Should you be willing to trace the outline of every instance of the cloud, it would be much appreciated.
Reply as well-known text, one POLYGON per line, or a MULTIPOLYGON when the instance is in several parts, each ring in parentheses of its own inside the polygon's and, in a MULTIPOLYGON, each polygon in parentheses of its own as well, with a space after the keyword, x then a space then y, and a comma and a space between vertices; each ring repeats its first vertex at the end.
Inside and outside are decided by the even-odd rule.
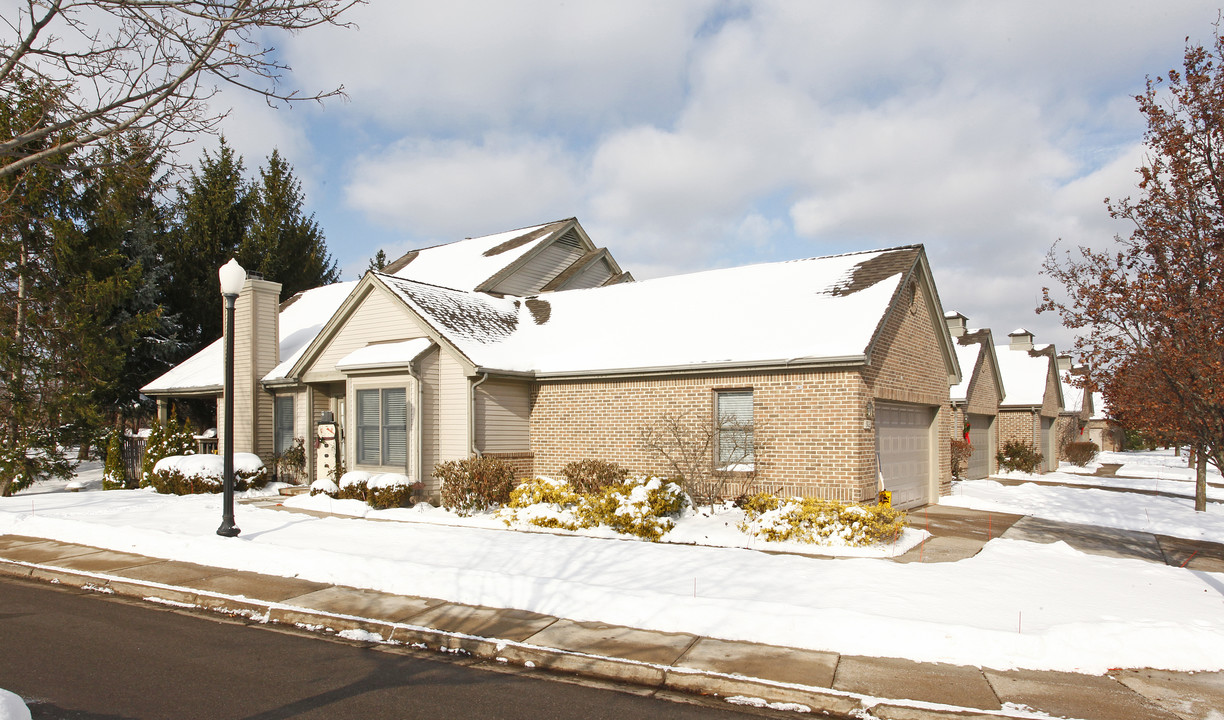
POLYGON ((406 140, 378 153, 358 158, 345 192, 347 203, 384 223, 404 228, 417 235, 450 240, 568 217, 578 201, 581 174, 559 144, 551 140, 494 135, 475 143, 455 140, 406 140), (490 226, 488 218, 497 218, 490 226))

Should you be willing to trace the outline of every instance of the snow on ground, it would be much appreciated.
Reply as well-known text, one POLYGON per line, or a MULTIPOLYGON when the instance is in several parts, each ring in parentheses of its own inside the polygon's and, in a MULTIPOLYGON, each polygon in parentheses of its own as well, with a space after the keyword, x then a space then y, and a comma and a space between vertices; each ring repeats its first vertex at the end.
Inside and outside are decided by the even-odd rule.
MULTIPOLYGON (((1208 502, 1206 512, 1194 512, 1194 471, 1186 467, 1186 459, 1175 457, 1171 449, 1146 452, 1102 453, 1097 462, 1087 468, 1077 468, 1064 463, 1059 471, 1038 475, 1015 472, 1000 473, 1003 478, 1130 489, 1153 490, 1179 496, 1169 497, 1097 489, 1030 484, 1007 486, 993 480, 955 482, 951 496, 942 499, 939 504, 1028 515, 1047 519, 1224 543, 1224 502, 1208 502), (1082 474, 1099 467, 1102 462, 1123 464, 1116 478, 1082 474)), ((1224 489, 1209 487, 1208 498, 1224 501, 1224 489)), ((1220 484, 1221 479, 1219 471, 1209 465, 1208 482, 1220 484)))
POLYGON ((1182 670, 1224 670, 1224 575, 1084 554, 1061 543, 1045 545, 996 538, 973 558, 953 563, 901 564, 877 558, 832 559, 731 549, 413 522, 372 522, 362 518, 317 517, 249 506, 237 507, 238 539, 216 537, 220 496, 161 496, 146 490, 49 494, 0 499, 0 533, 45 537, 152 556, 479 605, 521 609, 587 621, 845 653, 975 665, 1103 672, 1112 667, 1151 667, 1182 670))

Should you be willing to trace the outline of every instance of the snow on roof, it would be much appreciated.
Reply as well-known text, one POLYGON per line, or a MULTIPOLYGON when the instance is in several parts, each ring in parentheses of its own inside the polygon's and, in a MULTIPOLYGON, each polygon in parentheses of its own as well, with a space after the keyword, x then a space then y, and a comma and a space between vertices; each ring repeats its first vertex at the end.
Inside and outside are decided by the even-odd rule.
POLYGON ((981 353, 987 348, 983 343, 976 342, 966 345, 958 343, 954 344, 958 362, 962 372, 962 382, 950 388, 950 400, 955 401, 966 401, 969 387, 981 353))
POLYGON ((1052 358, 1045 354, 1034 356, 1025 351, 1011 349, 1009 345, 996 345, 996 354, 1005 392, 1005 398, 1001 405, 1039 406, 1043 404, 1050 365, 1052 358))
POLYGON ((419 250, 413 259, 393 274, 398 277, 460 290, 471 291, 534 248, 552 233, 539 231, 556 229, 563 221, 529 227, 445 244, 419 250))
POLYGON ((1109 416, 1109 410, 1106 404, 1103 393, 1099 392, 1092 392, 1093 407, 1094 411, 1090 419, 1107 419, 1109 416))
MULTIPOLYGON (((326 286, 302 292, 287 301, 279 315, 280 364, 263 379, 281 379, 300 354, 315 337, 356 285, 356 280, 326 286)), ((142 392, 153 394, 168 393, 174 391, 202 391, 220 390, 223 384, 224 368, 223 340, 219 339, 142 388, 142 392)))
POLYGON ((523 300, 456 291, 385 275, 377 276, 445 336, 477 366, 500 370, 547 373, 571 373, 807 360, 861 359, 899 284, 918 257, 919 247, 903 248, 724 269, 590 289, 571 290, 523 300))
POLYGON ((371 344, 350 353, 335 364, 336 370, 370 369, 384 367, 401 367, 413 361, 432 346, 433 342, 428 338, 415 338, 407 341, 371 344))
POLYGON ((1085 389, 1081 387, 1077 387, 1068 381, 1068 374, 1060 373, 1060 382, 1064 400, 1065 410, 1070 411, 1079 412, 1083 410, 1084 393, 1085 389))

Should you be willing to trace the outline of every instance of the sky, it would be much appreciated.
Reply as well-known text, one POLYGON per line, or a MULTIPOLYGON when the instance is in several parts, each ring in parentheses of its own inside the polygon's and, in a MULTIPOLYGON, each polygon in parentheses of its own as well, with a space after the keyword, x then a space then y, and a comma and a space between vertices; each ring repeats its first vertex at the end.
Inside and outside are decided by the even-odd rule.
MULTIPOLYGON (((923 243, 944 308, 968 315, 970 327, 991 327, 998 342, 1020 326, 1066 350, 1074 339, 1054 315, 1034 313, 1048 279, 1038 273, 1052 245, 1105 247, 1129 227, 1109 218, 1103 199, 1135 196, 1144 124, 1134 99, 1146 80, 1179 65, 1187 42, 1210 42, 1220 9, 1206 2, 870 2, 677 0, 600 3, 551 0, 418 2, 376 0, 345 15, 356 28, 322 28, 266 38, 292 69, 283 86, 315 92, 343 85, 348 99, 271 110, 255 95, 225 89, 215 107, 231 110, 222 130, 253 172, 275 146, 293 166, 345 280, 358 278, 379 248, 392 258, 415 248, 573 217, 638 280, 706 269, 923 243)), ((185 152, 196 153, 216 142, 204 139, 185 152)))

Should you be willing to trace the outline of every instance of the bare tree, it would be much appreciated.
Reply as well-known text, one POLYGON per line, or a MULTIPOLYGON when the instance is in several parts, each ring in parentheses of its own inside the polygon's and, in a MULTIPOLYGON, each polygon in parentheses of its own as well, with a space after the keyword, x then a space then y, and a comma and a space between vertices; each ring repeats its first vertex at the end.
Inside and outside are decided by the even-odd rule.
POLYGON ((340 14, 365 0, 24 0, 15 17, 4 14, 0 42, 0 103, 20 104, 31 84, 53 95, 53 115, 14 129, 0 139, 0 177, 14 176, 33 165, 60 162, 73 151, 127 130, 147 131, 155 149, 166 149, 190 134, 214 131, 227 113, 210 108, 208 102, 223 85, 234 85, 262 95, 270 105, 341 95, 343 87, 312 94, 281 90, 279 80, 289 68, 275 57, 274 48, 266 45, 264 33, 272 29, 293 32, 320 25, 342 25, 340 14))
POLYGON ((639 445, 652 457, 663 462, 697 504, 711 505, 727 497, 729 488, 736 486, 742 493, 752 486, 766 454, 762 429, 751 422, 738 421, 732 416, 723 417, 716 423, 701 415, 678 413, 662 413, 649 424, 638 427, 639 445))

